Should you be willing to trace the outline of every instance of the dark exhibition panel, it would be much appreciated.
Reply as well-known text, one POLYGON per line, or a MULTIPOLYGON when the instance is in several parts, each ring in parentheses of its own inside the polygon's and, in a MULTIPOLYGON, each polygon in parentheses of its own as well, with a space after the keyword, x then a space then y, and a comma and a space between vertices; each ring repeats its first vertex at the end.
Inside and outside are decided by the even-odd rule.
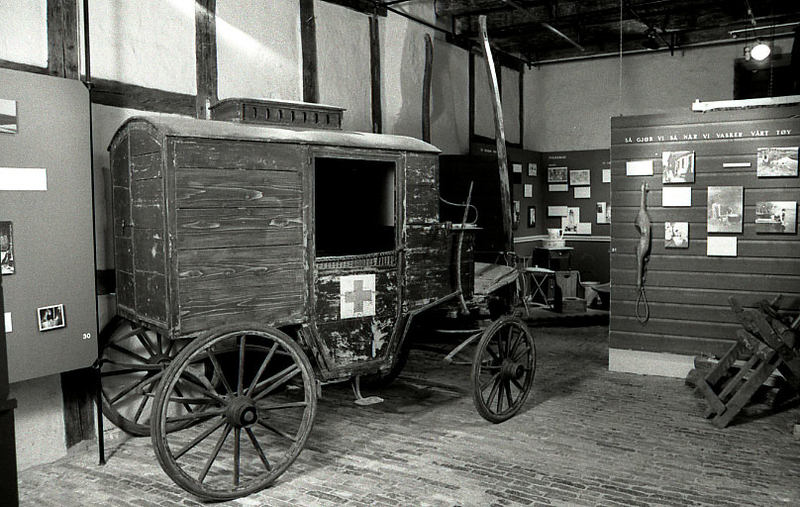
POLYGON ((728 296, 735 296, 745 308, 783 293, 782 306, 797 310, 800 238, 797 231, 797 208, 800 186, 797 164, 800 141, 800 107, 767 107, 751 109, 612 118, 612 187, 614 206, 611 250, 611 278, 612 288, 610 348, 695 355, 700 353, 722 355, 736 338, 740 325, 729 305, 728 296), (643 183, 646 187, 644 201, 651 220, 652 248, 644 266, 642 298, 637 289, 637 247, 641 236, 635 224, 641 206, 643 183))

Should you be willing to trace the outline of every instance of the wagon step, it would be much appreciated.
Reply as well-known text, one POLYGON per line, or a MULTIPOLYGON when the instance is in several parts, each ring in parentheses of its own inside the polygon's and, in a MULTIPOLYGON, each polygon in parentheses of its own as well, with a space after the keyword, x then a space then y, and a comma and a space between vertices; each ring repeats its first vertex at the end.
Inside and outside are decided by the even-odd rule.
POLYGON ((360 376, 357 376, 351 379, 351 385, 356 398, 355 403, 362 406, 372 405, 381 403, 385 401, 383 398, 376 396, 363 397, 361 393, 360 386, 360 376))

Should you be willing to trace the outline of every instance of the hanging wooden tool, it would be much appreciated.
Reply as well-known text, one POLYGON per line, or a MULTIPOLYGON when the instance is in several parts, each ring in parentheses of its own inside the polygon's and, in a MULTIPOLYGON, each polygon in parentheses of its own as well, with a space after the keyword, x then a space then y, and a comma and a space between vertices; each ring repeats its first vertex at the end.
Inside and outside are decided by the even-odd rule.
POLYGON ((501 99, 494 63, 488 39, 485 15, 480 15, 479 19, 481 43, 481 48, 484 56, 493 102, 495 133, 499 171, 504 241, 504 252, 511 252, 513 247, 512 226, 511 203, 508 168, 501 99))
POLYGON ((635 309, 637 320, 643 324, 649 320, 650 312, 649 305, 646 298, 644 283, 646 265, 649 259, 651 244, 651 221, 646 206, 646 197, 648 189, 647 183, 643 182, 641 186, 641 193, 640 208, 635 221, 635 225, 639 232, 640 236, 639 242, 636 248, 637 266, 637 300, 635 309), (643 307, 643 311, 639 309, 643 307))
POLYGON ((429 143, 431 142, 431 97, 432 75, 433 51, 433 44, 430 34, 425 33, 425 62, 423 79, 422 128, 422 140, 429 143))

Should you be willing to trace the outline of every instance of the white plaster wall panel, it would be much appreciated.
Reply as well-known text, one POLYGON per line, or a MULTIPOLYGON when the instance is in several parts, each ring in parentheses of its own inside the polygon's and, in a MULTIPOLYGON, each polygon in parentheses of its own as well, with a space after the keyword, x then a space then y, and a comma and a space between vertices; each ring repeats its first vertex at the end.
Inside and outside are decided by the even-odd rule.
POLYGON ((434 56, 432 72, 431 142, 446 154, 466 154, 469 150, 469 56, 468 52, 437 37, 434 41, 434 56))
MULTIPOLYGON (((425 58, 425 34, 434 35, 432 30, 423 25, 396 14, 389 12, 386 18, 381 18, 380 36, 381 46, 383 129, 385 133, 411 136, 417 138, 422 137, 422 98, 425 58)), ((436 22, 433 2, 426 0, 419 0, 394 6, 397 10, 401 10, 414 17, 432 23, 436 22)))
POLYGON ((490 84, 484 59, 480 53, 475 54, 474 78, 475 82, 475 100, 474 104, 475 112, 475 124, 474 126, 475 134, 489 138, 494 139, 495 136, 494 123, 493 101, 490 84))
POLYGON ((14 413, 17 468, 21 471, 38 464, 51 462, 66 456, 66 440, 64 428, 63 408, 60 375, 53 375, 11 384, 9 398, 17 400, 18 406, 14 413))
POLYGON ((519 85, 520 73, 517 71, 506 67, 502 67, 502 104, 504 123, 506 141, 512 143, 520 143, 520 117, 519 113, 520 95, 519 85))
POLYGON ((191 0, 92 0, 90 4, 90 44, 92 73, 95 77, 115 80, 127 83, 181 93, 196 95, 195 31, 195 2, 191 0))
MULTIPOLYGON (((624 56, 622 68, 622 86, 620 90, 620 63, 617 57, 540 66, 528 71, 525 78, 525 146, 530 149, 544 151, 606 149, 610 147, 610 118, 621 115, 650 114, 690 107, 696 99, 706 101, 729 100, 733 98, 734 61, 742 56, 743 43, 699 48, 690 48, 670 56, 668 51, 624 56)), ((779 39, 775 41, 776 50, 789 54, 792 46, 792 39, 779 39)))
POLYGON ((47 15, 46 0, 27 0, 23 2, 12 0, 1 0, 0 5, 0 59, 42 67, 47 67, 47 15))
POLYGON ((302 65, 299 2, 295 0, 218 0, 216 4, 217 14, 216 23, 218 78, 218 93, 220 99, 233 97, 262 98, 285 100, 302 100, 302 65))
POLYGON ((320 103, 346 108, 343 118, 343 129, 367 132, 371 132, 371 93, 369 21, 366 15, 323 1, 316 1, 314 5, 317 40, 317 65, 320 103))

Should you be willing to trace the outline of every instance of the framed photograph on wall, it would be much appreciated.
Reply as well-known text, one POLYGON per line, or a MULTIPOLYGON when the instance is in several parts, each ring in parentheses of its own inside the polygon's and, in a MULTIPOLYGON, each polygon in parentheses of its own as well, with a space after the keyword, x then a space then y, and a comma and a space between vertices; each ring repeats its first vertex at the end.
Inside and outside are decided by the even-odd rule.
POLYGON ((778 148, 759 148, 757 160, 757 177, 794 177, 798 176, 798 147, 780 147, 778 148))
POLYGON ((573 170, 569 171, 569 180, 570 185, 575 186, 586 186, 590 185, 590 169, 584 169, 582 170, 573 170))
POLYGON ((707 218, 707 231, 710 233, 743 233, 743 186, 708 186, 708 193, 707 218))
POLYGON ((756 209, 755 229, 756 233, 795 234, 797 229, 797 201, 768 201, 766 202, 756 202, 756 209))
POLYGON ((536 177, 538 174, 538 164, 534 162, 529 162, 527 165, 527 170, 528 176, 532 177, 536 177))
POLYGON ((689 222, 665 222, 665 248, 689 248, 689 222))
POLYGON ((43 307, 37 309, 39 331, 42 332, 65 327, 66 324, 63 304, 56 305, 43 307))
POLYGON ((548 183, 568 183, 568 171, 567 167, 563 166, 561 167, 548 167, 548 183))
POLYGON ((528 224, 527 224, 529 228, 532 228, 536 226, 536 207, 534 206, 528 206, 528 224))
POLYGON ((15 100, 4 99, 0 99, 0 133, 11 134, 16 134, 18 130, 17 109, 17 104, 15 100))
POLYGON ((695 154, 691 151, 664 151, 662 155, 663 174, 662 179, 662 183, 693 183, 695 180, 694 172, 695 160, 695 154))
POLYGON ((8 221, 0 221, 0 273, 3 275, 15 274, 15 269, 13 245, 13 229, 12 222, 8 221))

